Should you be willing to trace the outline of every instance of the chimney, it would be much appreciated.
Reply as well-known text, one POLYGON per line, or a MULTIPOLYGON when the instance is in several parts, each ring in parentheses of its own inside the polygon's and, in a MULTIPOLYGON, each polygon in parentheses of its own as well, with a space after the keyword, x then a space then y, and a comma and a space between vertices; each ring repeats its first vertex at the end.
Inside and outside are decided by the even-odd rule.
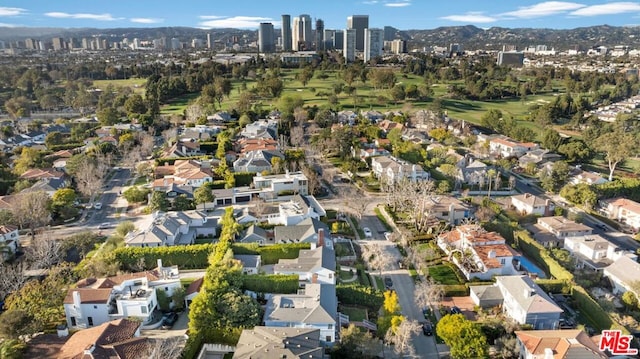
POLYGON ((79 310, 81 305, 81 296, 79 291, 74 291, 72 295, 73 297, 73 303, 75 308, 79 310))
POLYGON ((553 349, 549 348, 545 348, 544 351, 544 359, 554 359, 554 353, 553 349))
POLYGON ((531 297, 535 294, 535 290, 531 288, 525 288, 524 291, 524 297, 527 298, 531 297))
POLYGON ((93 353, 95 349, 95 345, 93 344, 89 344, 84 350, 84 354, 85 356, 89 356, 90 358, 94 358, 93 353))
POLYGON ((324 228, 323 230, 322 228, 318 230, 318 234, 317 245, 319 247, 323 247, 324 245, 324 239, 325 241, 324 234, 324 228))
POLYGON ((494 250, 490 250, 488 253, 488 258, 496 258, 496 251, 494 250))
POLYGON ((455 224, 455 207, 453 203, 451 203, 449 207, 449 217, 448 219, 450 224, 453 225, 455 224))
POLYGON ((318 281, 318 275, 317 273, 313 273, 312 276, 312 283, 317 283, 318 281))
POLYGON ((161 271, 163 267, 162 264, 162 259, 158 258, 157 261, 157 265, 158 271, 161 271))

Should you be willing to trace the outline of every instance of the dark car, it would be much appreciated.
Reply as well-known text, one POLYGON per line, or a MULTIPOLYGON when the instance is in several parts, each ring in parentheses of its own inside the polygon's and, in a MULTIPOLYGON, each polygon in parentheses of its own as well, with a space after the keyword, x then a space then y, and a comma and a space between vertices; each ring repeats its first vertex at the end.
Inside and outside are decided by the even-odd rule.
POLYGON ((386 277, 384 279, 385 286, 388 290, 389 289, 393 287, 393 283, 391 279, 392 278, 386 277))
POLYGON ((427 307, 426 307, 422 309, 422 312, 425 319, 429 319, 428 318, 430 314, 430 309, 427 307))
POLYGON ((178 314, 174 312, 172 312, 165 316, 162 323, 162 328, 165 329, 170 329, 175 323, 178 319, 178 314))
POLYGON ((462 311, 457 306, 453 306, 452 308, 451 306, 450 313, 453 314, 462 314, 462 311))
POLYGON ((422 330, 424 335, 429 336, 433 335, 433 327, 431 323, 429 322, 423 322, 422 325, 422 330))

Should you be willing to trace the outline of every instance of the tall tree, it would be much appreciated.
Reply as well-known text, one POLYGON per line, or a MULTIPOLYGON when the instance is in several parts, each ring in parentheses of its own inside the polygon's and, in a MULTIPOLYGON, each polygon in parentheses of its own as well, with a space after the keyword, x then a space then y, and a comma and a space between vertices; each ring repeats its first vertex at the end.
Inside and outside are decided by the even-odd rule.
POLYGON ((478 326, 474 323, 468 320, 461 314, 446 315, 437 323, 436 330, 437 335, 444 340, 446 344, 450 347, 450 351, 451 357, 455 359, 478 358, 484 358, 488 357, 488 347, 486 338, 478 326))
POLYGON ((412 343, 413 338, 420 333, 421 326, 417 321, 411 320, 405 318, 396 328, 391 328, 386 332, 385 338, 387 342, 394 345, 394 352, 402 357, 406 356, 415 357, 416 353, 415 348, 412 343))
POLYGON ((51 201, 45 191, 37 191, 35 192, 23 192, 17 195, 12 207, 13 215, 21 227, 30 229, 32 239, 35 238, 35 230, 40 227, 48 224, 51 218, 51 214, 49 209, 51 201))
POLYGON ((622 129, 616 129, 615 131, 606 133, 597 138, 595 145, 596 149, 605 154, 605 160, 607 161, 609 170, 609 181, 612 181, 614 172, 617 166, 622 163, 634 154, 640 146, 632 134, 624 132, 622 129))

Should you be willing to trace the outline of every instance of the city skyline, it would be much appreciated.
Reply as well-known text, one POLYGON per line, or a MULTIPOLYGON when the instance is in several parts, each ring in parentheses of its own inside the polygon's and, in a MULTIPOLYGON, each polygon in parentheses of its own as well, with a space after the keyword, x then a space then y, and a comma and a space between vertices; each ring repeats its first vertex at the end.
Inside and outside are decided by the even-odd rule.
POLYGON ((203 28, 225 28, 258 29, 260 23, 269 22, 280 29, 282 14, 290 14, 292 18, 301 14, 309 14, 313 20, 322 18, 326 29, 346 29, 347 17, 353 15, 369 15, 369 26, 378 28, 392 26, 402 30, 415 29, 433 29, 441 26, 472 25, 485 28, 494 26, 516 28, 550 28, 563 29, 606 24, 616 26, 638 26, 640 22, 640 2, 595 0, 581 1, 535 1, 519 0, 506 3, 463 0, 452 2, 439 2, 408 0, 374 0, 309 2, 302 5, 291 0, 275 1, 242 0, 233 2, 219 2, 210 8, 195 0, 186 0, 179 2, 141 0, 134 2, 117 2, 113 3, 87 2, 79 3, 68 0, 44 3, 36 0, 6 0, 0 8, 0 27, 55 27, 78 28, 85 27, 102 28, 180 26, 203 28))

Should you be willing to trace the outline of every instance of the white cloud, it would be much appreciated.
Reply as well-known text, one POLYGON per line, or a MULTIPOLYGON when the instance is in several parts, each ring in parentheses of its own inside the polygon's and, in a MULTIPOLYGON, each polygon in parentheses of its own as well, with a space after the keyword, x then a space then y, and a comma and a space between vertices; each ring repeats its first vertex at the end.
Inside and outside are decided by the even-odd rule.
POLYGON ((99 21, 111 21, 120 20, 123 18, 115 18, 110 14, 107 13, 101 14, 77 13, 71 14, 72 13, 56 12, 49 12, 44 14, 46 16, 56 18, 60 18, 83 19, 87 19, 99 21))
POLYGON ((457 22, 470 23, 489 23, 497 21, 497 18, 491 16, 485 15, 480 12, 470 12, 460 15, 452 15, 441 17, 441 19, 457 22))
POLYGON ((517 10, 501 14, 502 16, 506 16, 520 18, 531 18, 548 16, 567 12, 585 7, 585 5, 573 2, 551 1, 546 1, 531 6, 521 7, 517 10))
POLYGON ((12 16, 18 16, 23 14, 27 11, 26 9, 10 7, 0 7, 0 16, 7 16, 5 17, 12 16))
POLYGON ((151 24, 160 23, 164 22, 164 19, 158 18, 131 18, 130 21, 136 23, 147 24, 151 24))
POLYGON ((225 18, 224 16, 208 15, 203 15, 198 17, 201 19, 206 20, 212 20, 225 18))
POLYGON ((388 2, 384 4, 384 6, 389 7, 403 7, 410 6, 411 4, 410 0, 403 0, 405 1, 395 2, 388 2))
POLYGON ((368 5, 374 5, 378 3, 378 1, 376 0, 366 0, 362 2, 363 4, 368 5))
POLYGON ((199 23, 199 27, 210 28, 255 28, 259 27, 259 24, 263 22, 270 22, 275 24, 275 21, 273 19, 264 17, 240 16, 233 16, 235 17, 218 18, 205 21, 199 23))
POLYGON ((4 27, 11 28, 20 27, 21 25, 10 24, 6 23, 0 23, 0 27, 4 27))
POLYGON ((636 12, 640 13, 640 3, 630 2, 613 2, 609 3, 600 5, 595 5, 584 7, 570 13, 570 15, 579 16, 590 16, 607 15, 625 13, 632 12, 636 12))

